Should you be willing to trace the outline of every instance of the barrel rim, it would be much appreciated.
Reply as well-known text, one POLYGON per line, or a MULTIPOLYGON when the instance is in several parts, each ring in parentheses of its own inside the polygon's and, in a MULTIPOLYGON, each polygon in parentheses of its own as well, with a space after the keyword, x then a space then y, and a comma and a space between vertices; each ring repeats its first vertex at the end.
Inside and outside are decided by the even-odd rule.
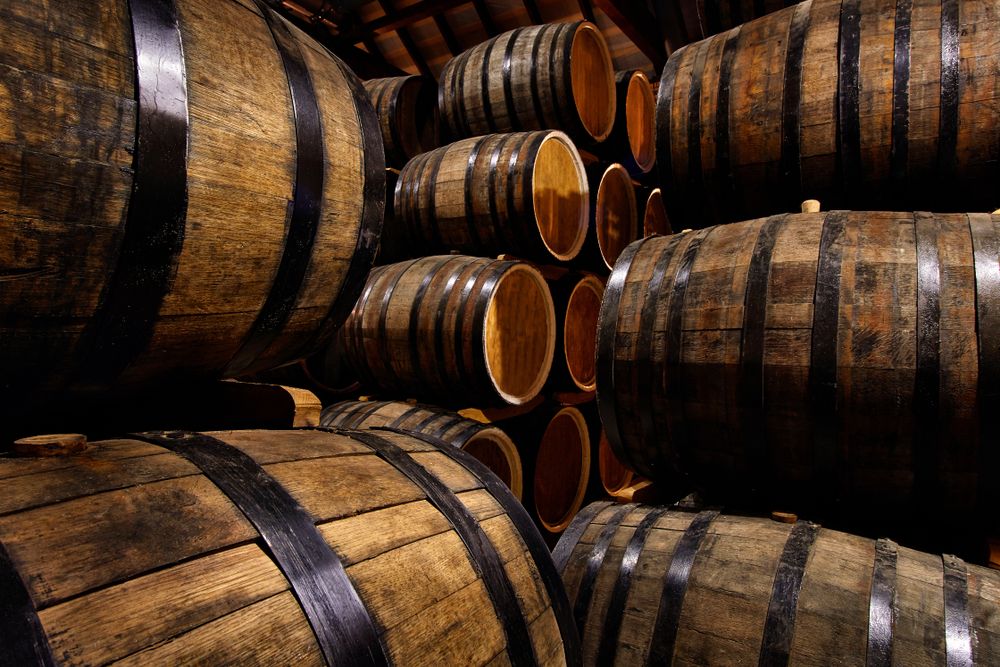
POLYGON ((656 163, 655 119, 656 101, 649 79, 641 69, 632 70, 628 83, 626 93, 626 134, 632 159, 640 171, 644 174, 649 173, 656 163), (637 152, 633 138, 631 118, 627 110, 632 107, 629 103, 632 98, 633 90, 637 90, 642 99, 640 103, 648 109, 648 122, 643 129, 648 134, 646 150, 637 152))
MULTIPOLYGON (((541 156, 544 146, 550 142, 559 142, 568 154, 576 173, 579 187, 579 209, 577 233, 572 243, 565 252, 553 247, 543 231, 538 212, 540 208, 537 201, 537 193, 534 186, 541 161, 535 158, 532 165, 530 174, 532 187, 531 197, 533 218, 541 240, 547 251, 559 261, 570 261, 578 256, 586 240, 589 214, 588 205, 590 194, 586 168, 577 148, 568 135, 559 130, 549 130, 535 152, 535 156, 541 156)), ((559 225, 566 224, 560 216, 559 225)))
MULTIPOLYGON (((555 413, 549 421, 540 440, 536 457, 535 475, 532 481, 533 495, 536 499, 535 508, 535 513, 543 527, 551 533, 556 534, 562 533, 573 521, 583 504, 588 486, 591 466, 591 453, 590 432, 586 419, 580 410, 572 406, 565 406, 555 413), (581 472, 573 498, 567 509, 557 521, 552 521, 547 517, 543 515, 537 504, 538 458, 546 441, 546 437, 555 422, 565 417, 571 418, 580 436, 580 452, 581 456, 580 465, 581 472)), ((560 469, 559 473, 565 472, 560 469)))
POLYGON ((570 82, 576 117, 584 131, 596 142, 601 142, 608 138, 613 129, 617 105, 615 90, 615 72, 607 42, 597 25, 589 21, 581 21, 577 25, 568 49, 569 56, 570 82), (581 107, 580 100, 583 94, 575 84, 574 56, 577 55, 577 46, 588 42, 597 48, 602 66, 602 72, 585 71, 580 74, 591 84, 599 77, 605 81, 605 92, 607 100, 604 105, 603 122, 598 121, 598 128, 592 128, 588 121, 580 111, 581 107))
POLYGON ((634 185, 628 170, 621 164, 616 162, 611 164, 602 172, 597 191, 594 196, 594 226, 597 243, 601 258, 607 270, 612 271, 618 259, 629 245, 637 239, 638 229, 638 205, 634 185), (619 185, 624 189, 631 220, 630 240, 621 247, 617 256, 609 260, 605 245, 602 241, 601 224, 605 208, 602 197, 607 192, 604 187, 606 183, 614 183, 611 179, 620 179, 619 185))
POLYGON ((523 497, 523 482, 524 472, 520 454, 515 443, 503 430, 495 426, 483 424, 484 428, 479 429, 469 437, 461 446, 461 450, 466 450, 471 445, 484 440, 494 446, 502 453, 510 471, 510 478, 509 483, 501 478, 506 483, 512 494, 520 502, 523 497))
POLYGON ((596 275, 586 274, 574 285, 566 302, 566 311, 564 315, 563 338, 562 344, 563 354, 570 377, 576 386, 581 390, 587 392, 594 392, 597 386, 596 355, 596 332, 600 322, 600 303, 603 299, 604 289, 604 284, 596 275), (594 324, 594 349, 591 355, 591 361, 593 365, 592 372, 589 380, 582 380, 577 377, 577 369, 573 368, 576 364, 570 358, 566 343, 566 337, 571 328, 565 325, 570 324, 569 313, 577 294, 580 289, 588 289, 597 296, 598 307, 594 324))

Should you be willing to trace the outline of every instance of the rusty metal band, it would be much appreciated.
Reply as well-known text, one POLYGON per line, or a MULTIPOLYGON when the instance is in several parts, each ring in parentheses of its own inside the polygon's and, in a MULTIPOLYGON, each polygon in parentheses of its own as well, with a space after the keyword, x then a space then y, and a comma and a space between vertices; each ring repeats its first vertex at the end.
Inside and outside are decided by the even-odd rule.
POLYGON ((808 388, 810 409, 813 421, 813 480, 822 487, 817 494, 836 502, 840 459, 838 450, 837 371, 841 269, 849 213, 842 211, 832 211, 824 216, 818 258, 814 296, 808 388))
POLYGON ((241 511, 260 534, 270 555, 285 576, 311 627, 328 665, 389 665, 388 656, 380 640, 376 624, 345 571, 343 564, 315 526, 311 517, 283 487, 253 459, 237 448, 206 434, 175 431, 138 433, 130 436, 172 451, 195 465, 241 511))
POLYGON ((916 254, 917 286, 916 368, 913 401, 913 406, 916 423, 913 446, 913 490, 920 508, 929 510, 936 504, 940 485, 939 470, 939 444, 940 371, 940 358, 941 338, 940 334, 942 277, 938 244, 939 222, 932 213, 917 212, 913 214, 916 254))
MULTIPOLYGON (((472 566, 486 590, 506 638, 506 650, 512 666, 530 667, 537 664, 526 618, 518 602, 516 592, 497 549, 473 514, 451 489, 415 460, 405 451, 375 430, 344 433, 350 437, 370 447, 377 456, 401 473, 412 482, 426 495, 427 499, 445 518, 465 546, 472 566)), ((411 438, 419 435, 406 433, 411 438)))
POLYGON ((951 555, 942 555, 943 571, 943 594, 944 598, 946 663, 948 667, 973 667, 974 663, 973 659, 972 642, 968 604, 968 577, 966 564, 960 559, 951 555))
POLYGON ((574 617, 576 621, 578 632, 583 635, 598 575, 602 568, 613 538, 625 517, 638 506, 634 504, 628 504, 615 508, 607 523, 601 530, 588 555, 583 574, 577 590, 574 605, 574 617))
POLYGON ((896 0, 894 36, 893 97, 890 157, 890 180, 900 194, 904 193, 907 182, 908 163, 909 115, 909 85, 911 70, 911 20, 913 0, 896 0))
POLYGON ((891 667, 892 663, 893 635, 896 614, 895 600, 897 572, 896 567, 898 546, 889 539, 880 539, 875 542, 875 550, 870 597, 867 652, 866 667, 891 667))
POLYGON ((958 0, 941 0, 940 28, 941 52, 939 125, 938 133, 937 176, 948 181, 955 178, 957 166, 957 146, 959 126, 959 108, 961 100, 960 43, 960 6, 958 0))
POLYGON ((185 239, 188 196, 187 174, 190 125, 186 68, 179 21, 173 0, 130 0, 128 4, 135 50, 137 115, 132 184, 124 225, 113 267, 91 318, 81 337, 80 356, 84 376, 108 383, 120 375, 150 343, 162 303, 169 289, 185 239))
POLYGON ((502 62, 502 82, 505 95, 506 111, 508 118, 508 122, 505 128, 511 131, 521 131, 523 128, 519 118, 515 106, 512 85, 513 51, 515 43, 519 36, 524 32, 525 28, 516 28, 508 38, 502 62))
POLYGON ((723 214, 727 221, 732 218, 733 202, 736 196, 736 185, 732 170, 730 148, 731 143, 730 128, 730 105, 732 72, 742 27, 736 27, 727 34, 720 63, 715 123, 715 170, 716 192, 719 196, 716 203, 724 212, 723 214))
POLYGON ((615 659, 619 635, 624 617, 626 605, 634 573, 642 550, 648 535, 657 522, 669 509, 659 508, 650 511, 639 524, 626 546, 612 592, 599 644, 596 665, 612 665, 615 659))
POLYGON ((791 530, 784 547, 773 582, 767 616, 765 622, 759 659, 759 667, 783 667, 788 664, 792 639, 794 635, 798 598, 806 565, 813 545, 820 529, 819 525, 800 520, 791 530))
MULTIPOLYGON (((554 554, 550 555, 549 551, 535 524, 521 503, 514 496, 506 485, 481 462, 467 452, 447 442, 422 434, 406 434, 433 446, 457 463, 465 467, 499 503, 518 532, 534 563, 551 604, 561 636, 567 665, 582 665, 580 641, 573 619, 571 608, 558 570, 554 564, 554 554)), ((391 429, 375 429, 402 433, 391 429)))
POLYGON ((654 627, 647 664, 672 665, 679 620, 695 559, 712 521, 719 515, 718 511, 704 511, 696 514, 676 544, 670 563, 665 574, 660 601, 654 622, 654 627))
MULTIPOLYGON (((446 265, 457 259, 460 263, 465 258, 450 256, 439 257, 432 267, 426 271, 413 297, 413 301, 409 305, 409 322, 407 334, 409 345, 410 360, 414 366, 414 372, 418 378, 423 374, 420 352, 426 340, 422 338, 420 326, 420 315, 427 292, 434 279, 440 276, 446 265)), ((437 362, 440 363, 440 358, 436 357, 437 362)))
POLYGON ((837 136, 837 160, 842 200, 846 202, 853 201, 858 190, 861 173, 861 155, 860 94, 861 0, 843 0, 841 5, 838 50, 838 62, 837 109, 838 113, 837 136))
POLYGON ((784 190, 798 200, 790 203, 799 206, 802 192, 800 123, 803 61, 805 38, 810 25, 812 4, 798 4, 793 11, 789 27, 784 73, 782 108, 780 171, 784 190))
POLYGON ((702 169, 701 122, 702 81, 710 46, 717 39, 713 37, 701 42, 689 78, 689 87, 687 105, 687 146, 688 150, 687 181, 687 190, 692 194, 687 197, 688 204, 687 223, 690 227, 700 228, 705 226, 699 215, 704 207, 705 196, 702 169))
POLYGON ((473 146, 467 162, 463 186, 466 224, 469 235, 470 245, 476 252, 484 249, 478 230, 474 205, 473 184, 475 180, 475 168, 482 148, 489 138, 485 136, 478 139, 473 146))

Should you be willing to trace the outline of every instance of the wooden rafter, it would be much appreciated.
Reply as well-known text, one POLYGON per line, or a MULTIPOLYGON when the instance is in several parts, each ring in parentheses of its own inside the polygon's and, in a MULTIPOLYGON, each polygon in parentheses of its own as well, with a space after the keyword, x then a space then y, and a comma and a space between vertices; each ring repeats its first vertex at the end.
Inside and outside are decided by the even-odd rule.
POLYGON ((443 14, 435 14, 433 17, 435 24, 442 37, 451 56, 458 55, 463 50, 454 33, 443 14))
POLYGON ((659 30, 657 21, 644 4, 635 0, 594 0, 596 5, 607 15, 652 63, 657 72, 661 71, 667 59, 667 55, 662 35, 659 30))
POLYGON ((476 12, 489 38, 496 36, 499 32, 484 0, 472 0, 476 12))
POLYGON ((535 0, 522 0, 522 3, 533 25, 538 25, 544 23, 539 9, 535 0))
POLYGON ((468 0, 426 0, 392 12, 386 12, 385 16, 374 19, 360 26, 362 30, 372 33, 384 33, 400 29, 422 20, 436 16, 446 11, 468 3, 468 0))
POLYGON ((585 20, 592 22, 596 22, 596 19, 590 0, 577 0, 580 11, 585 20))
MULTIPOLYGON (((410 58, 422 76, 433 77, 429 67, 420 52, 419 48, 406 27, 397 29, 398 36, 404 48, 407 52, 410 58)), ((378 0, 378 3, 387 17, 391 16, 395 16, 395 10, 388 0, 378 0)))

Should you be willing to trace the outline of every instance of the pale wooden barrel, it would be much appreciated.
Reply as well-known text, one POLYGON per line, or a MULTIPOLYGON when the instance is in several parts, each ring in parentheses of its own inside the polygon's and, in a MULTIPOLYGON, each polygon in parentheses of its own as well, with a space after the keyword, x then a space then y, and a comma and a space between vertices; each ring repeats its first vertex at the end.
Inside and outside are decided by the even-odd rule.
POLYGON ((564 592, 541 537, 509 490, 470 456, 449 444, 386 431, 304 431, 152 432, 93 443, 84 453, 58 458, 1 460, 4 490, 0 520, 0 576, 4 589, 0 650, 7 664, 92 664, 161 665, 193 664, 356 665, 403 664, 577 664, 578 650, 564 592))
POLYGON ((587 143, 603 141, 611 131, 615 117, 614 71, 608 47, 598 27, 586 21, 517 28, 478 45, 449 61, 439 76, 439 106, 442 122, 454 139, 491 133, 552 128, 566 131, 574 140, 587 143))
POLYGON ((647 506, 594 503, 581 512, 552 553, 565 583, 582 637, 584 665, 661 665, 665 664, 758 665, 996 665, 1000 659, 1000 572, 969 564, 952 555, 937 556, 900 546, 888 539, 873 540, 819 527, 810 522, 780 523, 766 519, 719 515, 715 512, 688 513, 647 506))
POLYGON ((504 431, 493 425, 465 418, 458 414, 435 406, 394 401, 343 401, 324 408, 320 419, 321 426, 355 429, 386 427, 433 437, 448 442, 472 455, 498 477, 519 500, 522 495, 523 475, 520 456, 517 447, 504 431))
POLYGON ((548 286, 538 270, 525 263, 452 255, 428 257, 374 269, 360 298, 342 330, 345 356, 364 386, 380 396, 405 398, 418 396, 423 400, 460 407, 485 404, 524 404, 539 394, 550 370, 555 347, 555 313, 548 286))
POLYGON ((364 86, 378 116, 387 165, 401 168, 409 159, 438 147, 439 141, 436 82, 419 76, 404 76, 366 80, 364 86))
POLYGON ((657 156, 671 220, 677 226, 692 228, 797 210, 802 199, 820 199, 825 207, 870 210, 992 211, 997 207, 996 185, 1000 176, 1000 52, 991 45, 1000 25, 994 2, 981 0, 877 1, 808 0, 674 52, 664 69, 659 90, 657 156))
POLYGON ((574 144, 560 131, 540 131, 491 135, 463 140, 417 157, 405 166, 396 185, 394 218, 386 224, 386 241, 413 256, 451 250, 480 255, 511 253, 549 263, 574 259, 583 245, 587 228, 588 183, 585 169, 574 144))
POLYGON ((96 12, 92 2, 65 0, 50 6, 8 1, 0 7, 5 36, 0 52, 6 102, 0 112, 0 348, 4 371, 0 413, 17 415, 27 404, 91 392, 100 398, 108 388, 158 384, 165 376, 206 377, 251 373, 303 357, 335 332, 355 301, 372 262, 382 220, 383 158, 377 120, 357 78, 335 57, 259 2, 228 0, 111 1, 96 12))
POLYGON ((957 539, 996 524, 997 453, 993 446, 998 411, 1000 279, 1000 216, 985 214, 834 212, 784 215, 637 242, 622 255, 607 285, 598 336, 598 400, 609 439, 622 462, 647 477, 664 481, 681 472, 702 488, 738 503, 754 504, 768 510, 780 507, 856 526, 887 516, 910 523, 918 536, 936 533, 957 539))

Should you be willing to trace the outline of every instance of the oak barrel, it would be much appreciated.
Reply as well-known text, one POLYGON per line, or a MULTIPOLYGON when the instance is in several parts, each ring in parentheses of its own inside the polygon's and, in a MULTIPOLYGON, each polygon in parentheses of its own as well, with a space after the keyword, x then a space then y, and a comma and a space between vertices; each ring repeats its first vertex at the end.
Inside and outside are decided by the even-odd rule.
POLYGON ((571 664, 578 653, 565 595, 540 535, 508 489, 471 457, 451 445, 386 431, 257 431, 149 432, 94 443, 81 454, 54 459, 2 459, 0 468, 5 490, 0 518, 0 570, 5 592, 0 620, 0 651, 8 664, 242 664, 351 665, 464 663, 571 664))
POLYGON ((323 426, 336 428, 357 429, 385 427, 434 437, 457 446, 476 458, 510 488, 514 496, 520 499, 522 495, 523 474, 519 453, 516 446, 506 433, 495 426, 463 417, 456 413, 433 406, 395 401, 344 401, 325 407, 319 423, 323 426))
POLYGON ((423 258, 376 268, 371 273, 361 297, 342 329, 345 356, 364 386, 381 396, 406 398, 415 396, 423 400, 455 406, 527 403, 539 393, 549 373, 555 348, 555 314, 550 292, 542 274, 526 263, 449 255, 423 258))
POLYGON ((627 169, 618 163, 603 165, 598 163, 590 166, 587 171, 590 181, 590 225, 586 240, 576 264, 584 268, 607 274, 612 268, 621 252, 632 242, 641 237, 635 188, 627 169))
POLYGON ((594 503, 582 511, 552 553, 565 583, 581 634, 585 665, 701 664, 722 665, 992 665, 1000 662, 1000 572, 966 563, 953 555, 937 556, 900 546, 888 539, 873 540, 827 529, 811 522, 779 523, 768 519, 673 511, 647 506, 594 503))
POLYGON ((596 336, 601 302, 604 291, 604 285, 601 279, 591 274, 568 273, 560 279, 548 281, 556 312, 556 350, 547 386, 557 391, 592 392, 596 391, 596 336))
POLYGON ((377 244, 383 212, 383 158, 377 120, 359 82, 343 63, 260 2, 228 0, 116 0, 95 11, 92 2, 67 0, 49 5, 7 1, 0 8, 5 34, 0 53, 0 276, 0 357, 4 366, 0 414, 19 414, 24 407, 65 393, 101 395, 107 388, 157 383, 167 375, 212 377, 251 373, 302 357, 335 332, 358 296, 377 244))
POLYGON ((592 424, 587 420, 586 407, 560 406, 546 404, 524 416, 499 422, 498 426, 508 433, 519 447, 525 472, 524 504, 535 516, 542 530, 552 536, 564 531, 585 502, 589 492, 599 485, 592 472, 596 467, 596 460, 592 453, 592 424))
POLYGON ((497 132, 546 129, 563 130, 577 141, 586 143, 603 141, 611 132, 616 113, 613 66, 607 44, 597 25, 583 21, 574 23, 557 23, 519 28, 499 35, 466 51, 446 64, 439 77, 439 107, 442 124, 454 139, 497 132))
POLYGON ((649 79, 643 71, 638 69, 616 72, 615 77, 616 105, 616 116, 611 134, 598 151, 609 158, 622 164, 634 178, 640 178, 652 171, 656 161, 655 120, 656 101, 649 79))
POLYGON ((666 235, 671 235, 673 231, 663 200, 663 195, 660 188, 654 188, 649 193, 645 205, 643 215, 643 236, 649 236, 653 234, 666 235))
POLYGON ((613 495, 627 488, 640 478, 621 463, 607 439, 606 433, 601 431, 598 447, 598 468, 603 489, 609 495, 613 495))
POLYGON ((797 210, 801 201, 813 197, 832 209, 879 210, 992 211, 1000 201, 996 186, 1000 171, 1000 52, 992 46, 1000 21, 993 3, 976 0, 936 0, 929 2, 809 0, 674 52, 664 69, 659 90, 657 124, 659 173, 673 224, 691 228, 797 210))
POLYGON ((419 76, 404 76, 366 80, 364 85, 378 117, 387 165, 400 168, 413 157, 438 147, 439 140, 436 81, 419 76))
POLYGON ((408 249, 412 255, 454 250, 479 255, 515 254, 547 262, 572 260, 579 252, 586 234, 588 190, 587 176, 578 152, 566 135, 556 130, 491 135, 463 140, 427 153, 409 162, 401 173, 395 189, 395 217, 386 226, 385 239, 396 247, 408 249))
POLYGON ((832 211, 812 214, 789 214, 664 237, 650 237, 627 248, 606 287, 597 339, 598 402, 610 442, 622 462, 647 477, 664 480, 677 471, 730 501, 743 503, 754 497, 768 510, 779 506, 801 514, 853 522, 893 516, 912 519, 921 535, 937 531, 961 538, 965 524, 985 522, 994 526, 998 455, 994 446, 1000 382, 1000 268, 1000 216, 987 215, 832 211))

